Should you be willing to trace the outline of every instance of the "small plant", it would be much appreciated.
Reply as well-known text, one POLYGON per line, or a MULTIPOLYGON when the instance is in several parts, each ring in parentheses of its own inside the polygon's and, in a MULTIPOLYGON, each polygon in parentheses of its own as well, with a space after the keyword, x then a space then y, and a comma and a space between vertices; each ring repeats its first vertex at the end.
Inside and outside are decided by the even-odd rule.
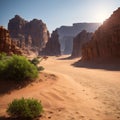
POLYGON ((37 65, 42 61, 42 58, 40 57, 35 57, 37 58, 33 58, 33 59, 29 61, 34 65, 35 65, 38 71, 43 71, 44 69, 44 67, 40 66, 37 65))
POLYGON ((36 67, 39 63, 41 61, 37 58, 33 58, 31 61, 31 63, 35 65, 36 67))
POLYGON ((38 71, 43 71, 44 69, 44 67, 43 66, 39 66, 38 69, 38 71))
POLYGON ((42 108, 41 102, 38 101, 38 100, 31 98, 33 99, 28 99, 23 98, 19 99, 15 99, 8 105, 7 112, 11 117, 23 118, 23 119, 27 118, 32 119, 37 117, 41 115, 43 111, 43 106, 42 108))

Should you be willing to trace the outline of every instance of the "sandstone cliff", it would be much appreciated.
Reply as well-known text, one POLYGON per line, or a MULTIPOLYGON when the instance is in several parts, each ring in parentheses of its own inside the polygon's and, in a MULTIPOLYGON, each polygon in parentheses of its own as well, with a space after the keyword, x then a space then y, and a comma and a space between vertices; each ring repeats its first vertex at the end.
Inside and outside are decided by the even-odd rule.
POLYGON ((59 38, 57 30, 56 30, 52 32, 51 37, 48 41, 45 48, 39 53, 42 55, 48 55, 52 56, 57 55, 55 56, 61 55, 60 47, 59 38))
POLYGON ((21 55, 22 54, 22 50, 18 47, 17 48, 16 43, 12 40, 11 40, 8 30, 7 30, 1 26, 0 27, 0 52, 4 52, 8 54, 20 54, 21 55))
POLYGON ((20 44, 24 42, 26 47, 27 46, 29 45, 29 38, 31 38, 31 46, 36 47, 40 50, 45 47, 45 45, 47 42, 49 38, 49 33, 47 29, 46 24, 42 22, 42 20, 33 19, 33 20, 29 22, 25 20, 18 15, 14 15, 16 16, 10 20, 8 24, 8 29, 10 33, 10 36, 15 40, 19 40, 20 42, 20 44))
POLYGON ((85 30, 84 30, 81 32, 74 38, 73 43, 73 48, 72 55, 70 56, 75 57, 80 57, 81 56, 82 46, 86 43, 91 40, 93 33, 90 33, 85 30))
POLYGON ((86 60, 103 59, 109 59, 109 61, 112 57, 112 59, 116 58, 120 58, 120 8, 118 8, 110 17, 110 18, 105 21, 98 29, 94 34, 92 40, 90 41, 86 44, 84 46, 82 49, 82 60, 86 60))

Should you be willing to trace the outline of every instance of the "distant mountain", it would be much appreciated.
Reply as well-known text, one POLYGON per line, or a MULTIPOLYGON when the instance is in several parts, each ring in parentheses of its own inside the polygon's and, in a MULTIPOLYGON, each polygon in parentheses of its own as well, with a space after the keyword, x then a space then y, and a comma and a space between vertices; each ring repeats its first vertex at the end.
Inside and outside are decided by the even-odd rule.
POLYGON ((113 13, 110 17, 110 18, 105 21, 96 31, 93 36, 91 40, 83 46, 82 51, 82 60, 85 61, 85 60, 106 59, 109 61, 112 59, 119 58, 120 58, 120 8, 117 9, 117 10, 113 12, 113 13))
POLYGON ((73 38, 79 33, 83 30, 86 30, 88 32, 93 32, 102 24, 98 23, 74 23, 73 26, 62 26, 59 28, 57 28, 57 29, 59 36, 59 40, 61 44, 61 50, 63 53, 64 54, 69 53, 67 54, 71 54, 73 48, 73 44, 70 44, 73 42, 73 38), (64 41, 69 41, 69 36, 70 38, 70 42, 67 42, 68 45, 66 45, 65 44, 66 42, 64 41), (66 51, 67 48, 65 47, 68 47, 69 46, 69 47, 71 50, 66 51))
POLYGON ((31 46, 35 47, 40 50, 45 47, 46 44, 49 38, 49 33, 47 29, 46 24, 42 22, 42 20, 33 19, 33 20, 29 22, 25 20, 21 17, 19 15, 15 15, 15 17, 10 20, 9 21, 8 25, 8 29, 10 33, 10 36, 13 38, 11 39, 18 40, 21 42, 23 42, 24 41, 26 45, 26 47, 29 43, 29 39, 31 39, 31 46))

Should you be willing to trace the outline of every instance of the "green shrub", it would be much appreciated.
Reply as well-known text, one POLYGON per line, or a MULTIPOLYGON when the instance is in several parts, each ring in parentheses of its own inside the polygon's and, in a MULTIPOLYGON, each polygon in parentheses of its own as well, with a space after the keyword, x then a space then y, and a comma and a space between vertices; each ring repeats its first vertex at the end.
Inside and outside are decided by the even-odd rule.
POLYGON ((7 54, 3 52, 4 53, 0 53, 0 60, 6 59, 7 58, 7 54))
POLYGON ((10 59, 0 60, 0 78, 4 79, 9 80, 21 81, 27 79, 32 79, 38 76, 38 71, 36 67, 28 61, 25 57, 16 55, 14 55, 11 57, 8 58, 10 59))
POLYGON ((6 77, 6 74, 4 74, 4 70, 5 71, 7 66, 6 62, 8 59, 8 58, 5 53, 1 53, 0 56, 0 76, 1 80, 5 75, 6 77))
POLYGON ((31 63, 35 65, 36 67, 38 65, 40 61, 39 60, 38 58, 33 58, 31 61, 31 63))
POLYGON ((38 71, 43 71, 44 69, 44 67, 40 66, 37 65, 42 61, 42 58, 40 57, 36 57, 38 58, 34 58, 31 60, 29 61, 34 65, 35 65, 38 71))
POLYGON ((27 99, 23 98, 21 99, 15 99, 8 105, 7 112, 11 117, 25 118, 29 118, 32 119, 38 117, 43 112, 43 108, 41 104, 42 103, 37 100, 32 98, 33 99, 27 99))
POLYGON ((43 71, 44 69, 44 67, 43 66, 39 66, 37 69, 39 70, 37 71, 43 71))

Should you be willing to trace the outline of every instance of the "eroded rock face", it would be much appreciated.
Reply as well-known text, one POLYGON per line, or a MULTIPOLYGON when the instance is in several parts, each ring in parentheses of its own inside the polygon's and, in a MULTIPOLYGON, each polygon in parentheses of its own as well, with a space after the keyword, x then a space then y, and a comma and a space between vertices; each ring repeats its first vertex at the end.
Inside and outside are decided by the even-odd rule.
POLYGON ((7 30, 1 26, 0 27, 0 52, 4 52, 8 54, 20 54, 21 55, 23 53, 21 49, 18 47, 17 47, 16 43, 12 40, 11 40, 8 30, 7 30))
POLYGON ((29 22, 20 17, 21 16, 15 15, 15 17, 10 20, 8 24, 8 29, 10 33, 10 35, 14 40, 17 39, 15 40, 20 40, 20 43, 24 41, 25 45, 28 46, 29 42, 29 38, 31 38, 31 44, 33 47, 37 47, 40 50, 45 47, 46 44, 49 38, 49 33, 47 29, 46 24, 42 22, 42 20, 33 19, 33 20, 29 22))
POLYGON ((120 8, 118 8, 110 17, 110 18, 105 21, 98 29, 94 34, 91 41, 88 42, 88 43, 83 46, 82 51, 82 59, 83 61, 87 60, 102 59, 100 58, 105 59, 103 58, 108 59, 120 58, 120 8))
POLYGON ((72 55, 70 56, 75 57, 80 57, 81 56, 82 46, 86 43, 91 40, 93 33, 90 33, 85 30, 84 30, 81 32, 74 38, 73 43, 73 48, 72 55))
POLYGON ((26 36, 30 35, 32 39, 32 45, 40 48, 40 49, 44 48, 49 38, 49 33, 47 29, 46 24, 42 22, 42 20, 33 19, 33 20, 26 24, 25 29, 25 35, 28 35, 26 36))
POLYGON ((18 15, 14 15, 16 16, 10 20, 9 19, 8 28, 11 38, 17 38, 19 34, 25 35, 24 34, 24 30, 25 26, 28 21, 26 21, 18 15))
POLYGON ((40 54, 42 55, 46 55, 55 56, 61 55, 60 46, 59 40, 59 36, 57 30, 56 30, 52 32, 51 37, 48 41, 45 48, 42 50, 40 54))

